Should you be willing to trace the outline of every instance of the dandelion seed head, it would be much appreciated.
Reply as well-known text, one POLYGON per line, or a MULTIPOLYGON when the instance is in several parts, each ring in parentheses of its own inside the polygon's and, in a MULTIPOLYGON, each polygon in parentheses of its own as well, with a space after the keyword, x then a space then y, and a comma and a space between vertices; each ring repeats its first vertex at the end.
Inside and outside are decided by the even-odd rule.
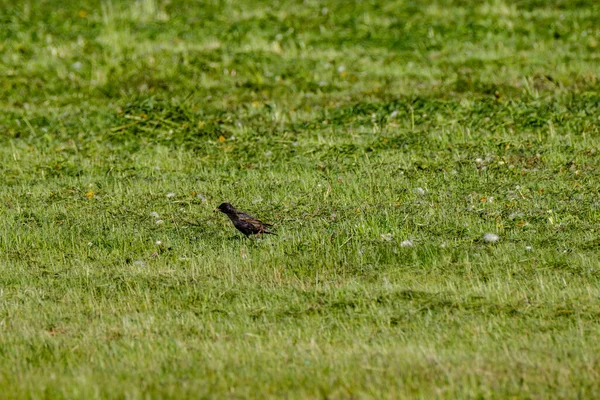
POLYGON ((483 237, 483 240, 488 243, 495 243, 499 241, 500 237, 497 235, 493 233, 488 233, 490 232, 486 233, 485 233, 483 237))
POLYGON ((207 202, 207 200, 206 196, 201 193, 199 193, 195 196, 203 202, 207 202))
POLYGON ((524 215, 520 212, 514 212, 510 214, 509 214, 508 218, 511 220, 522 217, 524 215))
POLYGON ((393 235, 388 233, 384 234, 382 234, 380 235, 381 239, 388 242, 393 240, 393 235))

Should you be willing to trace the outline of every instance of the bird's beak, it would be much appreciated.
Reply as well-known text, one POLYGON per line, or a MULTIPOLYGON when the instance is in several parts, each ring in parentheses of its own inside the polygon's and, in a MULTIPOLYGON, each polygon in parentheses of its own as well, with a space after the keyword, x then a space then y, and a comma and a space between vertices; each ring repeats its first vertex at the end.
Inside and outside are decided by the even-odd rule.
POLYGON ((221 212, 221 210, 217 208, 212 211, 214 212, 221 212))

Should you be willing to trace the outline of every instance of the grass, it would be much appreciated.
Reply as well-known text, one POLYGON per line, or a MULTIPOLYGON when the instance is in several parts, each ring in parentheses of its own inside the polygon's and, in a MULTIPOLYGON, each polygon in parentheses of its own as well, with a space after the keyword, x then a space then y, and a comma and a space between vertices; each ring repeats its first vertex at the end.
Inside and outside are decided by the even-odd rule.
POLYGON ((446 2, 226 1, 28 1, 21 4, 0 0, 0 280, 0 397, 9 399, 112 398, 593 398, 600 389, 600 335, 599 78, 600 6, 594 1, 450 1, 446 2), (223 200, 276 225, 278 235, 246 241, 215 208, 223 200), (495 244, 484 240, 486 232, 500 236, 495 244))

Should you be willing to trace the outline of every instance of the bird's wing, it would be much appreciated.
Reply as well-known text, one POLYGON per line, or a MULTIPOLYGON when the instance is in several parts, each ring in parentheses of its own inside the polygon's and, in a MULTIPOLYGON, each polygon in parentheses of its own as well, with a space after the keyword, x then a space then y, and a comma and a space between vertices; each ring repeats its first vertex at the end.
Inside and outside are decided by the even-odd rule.
POLYGON ((253 226, 257 229, 263 231, 264 227, 273 226, 272 224, 264 223, 261 221, 247 214, 242 212, 238 212, 237 217, 241 220, 251 224, 253 226))
POLYGON ((263 229, 263 225, 261 221, 254 218, 244 213, 239 213, 238 215, 238 219, 245 222, 250 224, 258 230, 262 230, 263 229))

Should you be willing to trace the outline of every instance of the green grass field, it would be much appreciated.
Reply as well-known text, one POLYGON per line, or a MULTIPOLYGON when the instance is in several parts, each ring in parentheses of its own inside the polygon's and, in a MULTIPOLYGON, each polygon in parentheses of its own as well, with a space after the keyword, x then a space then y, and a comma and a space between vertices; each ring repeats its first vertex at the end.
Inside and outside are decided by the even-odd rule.
POLYGON ((315 1, 59 0, 0 1, 0 399, 295 398, 453 398, 502 399, 597 398, 600 388, 600 3, 594 0, 315 1), (224 200, 275 225, 278 235, 246 240, 223 215, 212 211, 224 200))

